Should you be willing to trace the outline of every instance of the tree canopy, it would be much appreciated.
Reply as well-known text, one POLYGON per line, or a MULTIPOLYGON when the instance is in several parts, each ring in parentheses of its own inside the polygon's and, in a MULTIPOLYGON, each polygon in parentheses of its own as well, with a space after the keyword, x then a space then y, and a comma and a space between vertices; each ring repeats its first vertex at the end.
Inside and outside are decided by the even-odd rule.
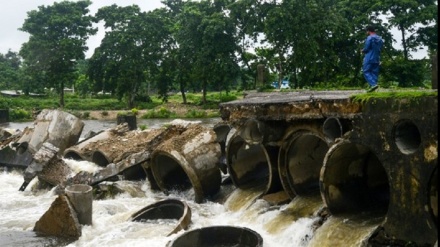
POLYGON ((23 44, 19 54, 23 57, 25 63, 26 73, 31 80, 38 80, 45 83, 43 85, 49 87, 54 87, 60 94, 60 107, 64 106, 63 90, 65 85, 72 84, 74 77, 75 66, 78 60, 85 58, 84 52, 88 49, 86 45, 86 41, 89 36, 96 33, 96 29, 92 27, 93 16, 88 15, 88 6, 92 3, 86 0, 84 1, 71 2, 67 1, 57 2, 50 6, 41 6, 36 10, 28 11, 28 16, 20 30, 30 33, 29 41, 23 44))
POLYGON ((279 0, 275 1, 247 0, 163 0, 164 7, 147 12, 143 11, 136 5, 122 7, 115 5, 101 7, 94 17, 88 14, 89 0, 77 1, 62 1, 30 11, 20 30, 30 33, 29 41, 23 44, 19 54, 11 52, 0 56, 0 88, 20 88, 28 92, 46 87, 54 88, 61 94, 59 105, 63 106, 63 87, 76 86, 84 96, 88 93, 109 92, 126 102, 128 107, 135 107, 137 101, 147 99, 150 92, 158 93, 165 102, 170 91, 179 91, 186 103, 185 92, 190 91, 202 91, 204 95, 202 103, 206 103, 206 93, 211 90, 254 89, 261 86, 256 84, 258 68, 264 68, 265 74, 263 85, 270 85, 272 81, 288 80, 293 88, 307 88, 314 87, 327 88, 362 87, 365 83, 361 75, 362 55, 360 51, 365 39, 365 26, 374 25, 385 41, 382 57, 381 80, 385 83, 396 83, 400 86, 420 86, 429 74, 429 63, 425 60, 412 59, 410 53, 424 47, 428 47, 430 55, 437 53, 437 3, 432 0, 363 0, 357 1, 335 0, 279 0), (103 23, 106 30, 105 36, 90 58, 85 60, 86 39, 96 33, 93 23, 103 23), (402 49, 395 49, 391 28, 397 28, 401 34, 402 49))

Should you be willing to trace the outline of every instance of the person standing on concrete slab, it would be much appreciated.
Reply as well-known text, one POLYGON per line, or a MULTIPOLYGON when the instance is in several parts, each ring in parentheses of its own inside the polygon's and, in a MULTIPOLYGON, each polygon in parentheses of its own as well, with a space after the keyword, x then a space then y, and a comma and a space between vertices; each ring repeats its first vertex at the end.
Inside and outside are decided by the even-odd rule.
POLYGON ((366 31, 368 36, 365 41, 364 48, 360 51, 364 54, 363 65, 363 73, 364 77, 368 83, 369 87, 368 92, 374 92, 378 87, 378 80, 380 60, 380 53, 383 45, 383 41, 381 37, 377 35, 373 26, 367 26, 366 31))

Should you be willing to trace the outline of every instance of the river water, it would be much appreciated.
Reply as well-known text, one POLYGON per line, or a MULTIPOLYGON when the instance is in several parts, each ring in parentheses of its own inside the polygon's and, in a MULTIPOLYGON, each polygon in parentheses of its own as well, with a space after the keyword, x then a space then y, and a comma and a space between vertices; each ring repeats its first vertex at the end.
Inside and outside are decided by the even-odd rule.
MULTIPOLYGON (((199 204, 192 202, 193 194, 192 190, 184 192, 177 192, 166 195, 161 192, 151 190, 148 181, 131 182, 127 181, 120 181, 126 189, 125 193, 112 198, 93 201, 92 226, 82 226, 82 236, 76 241, 67 245, 71 247, 120 246, 135 246, 163 247, 170 241, 181 235, 184 230, 170 236, 166 236, 175 222, 162 221, 151 224, 130 221, 130 216, 146 206, 166 198, 178 198, 186 202, 191 209, 191 223, 188 230, 209 226, 222 225, 246 227, 256 231, 263 239, 264 247, 345 247, 366 246, 365 240, 381 222, 383 218, 366 215, 339 217, 330 216, 328 220, 320 227, 315 230, 319 218, 316 214, 324 207, 319 194, 308 197, 297 197, 287 204, 277 207, 273 207, 263 200, 258 198, 262 191, 256 190, 245 190, 235 189, 224 203, 208 201, 199 204)), ((36 238, 32 231, 35 224, 46 211, 57 197, 53 190, 41 190, 37 192, 31 191, 35 178, 22 193, 18 190, 23 182, 23 177, 20 171, 11 171, 0 167, 0 246, 24 247, 45 246, 62 246, 66 245, 49 238, 36 238)), ((91 120, 86 122, 83 133, 91 130, 96 131, 115 126, 113 122, 91 120)), ((94 164, 86 161, 64 160, 75 171, 85 170, 92 171, 100 168, 94 164)), ((143 122, 138 122, 138 126, 144 124, 151 128, 158 127, 167 122, 167 120, 150 120, 143 122)), ((27 124, 9 123, 6 128, 25 128, 27 124)), ((220 119, 210 119, 202 122, 207 125, 214 125, 220 119)))

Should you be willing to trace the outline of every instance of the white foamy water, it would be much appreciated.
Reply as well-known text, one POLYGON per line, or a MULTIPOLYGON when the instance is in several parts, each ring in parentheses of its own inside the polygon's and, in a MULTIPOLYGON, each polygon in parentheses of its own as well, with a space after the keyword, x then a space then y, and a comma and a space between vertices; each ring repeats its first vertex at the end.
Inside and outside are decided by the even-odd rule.
MULTIPOLYGON (((170 236, 166 236, 175 226, 173 221, 131 222, 131 215, 148 205, 167 198, 178 198, 184 201, 189 205, 192 214, 191 223, 188 230, 209 226, 222 225, 245 227, 252 229, 262 236, 265 247, 293 246, 297 247, 320 246, 337 246, 348 239, 352 240, 348 246, 362 246, 362 239, 374 230, 379 221, 365 225, 365 221, 345 220, 331 217, 318 231, 313 231, 313 226, 319 218, 311 213, 321 207, 316 198, 308 199, 295 199, 289 204, 278 207, 271 207, 266 201, 256 198, 257 192, 235 190, 225 204, 210 202, 198 204, 187 198, 193 198, 192 191, 167 195, 151 190, 148 181, 141 181, 135 182, 121 181, 129 186, 137 185, 141 192, 120 194, 113 198, 93 201, 92 226, 82 226, 82 236, 76 241, 67 246, 72 247, 119 246, 138 246, 163 247, 170 241, 178 237, 184 230, 170 236), (303 203, 310 203, 310 208, 305 207, 303 203)), ((52 190, 44 190, 36 192, 31 192, 31 188, 35 182, 35 178, 23 193, 18 190, 24 179, 19 172, 0 171, 0 232, 16 231, 31 232, 35 224, 48 209, 57 196, 52 190)), ((100 169, 90 163, 71 161, 65 162, 76 170, 82 165, 88 170, 100 169)), ((19 245, 29 247, 34 245, 19 245)))
MULTIPOLYGON (((76 241, 66 246, 70 247, 125 246, 135 247, 139 246, 158 247, 165 247, 167 243, 181 235, 184 231, 168 236, 167 235, 175 226, 174 221, 132 222, 130 216, 143 208, 158 201, 168 198, 177 198, 187 203, 191 210, 191 223, 188 230, 211 226, 222 225, 246 227, 260 234, 263 239, 264 247, 273 247, 352 246, 362 246, 362 240, 371 233, 380 221, 371 222, 365 225, 365 220, 350 220, 331 217, 323 226, 314 231, 318 218, 315 213, 323 206, 319 196, 310 198, 297 197, 288 204, 280 207, 273 207, 263 200, 257 198, 263 192, 257 189, 244 191, 236 189, 224 204, 209 201, 198 204, 193 202, 194 194, 192 190, 184 192, 176 192, 166 195, 162 192, 152 191, 148 181, 131 182, 127 181, 119 181, 128 189, 126 193, 120 194, 113 198, 93 201, 92 226, 82 226, 82 236, 76 241), (352 241, 347 242, 348 237, 352 241)), ((57 197, 53 190, 43 190, 36 192, 30 191, 36 179, 31 182, 23 192, 18 191, 24 180, 21 173, 14 171, 5 171, 0 168, 0 233, 5 233, 12 231, 17 231, 26 233, 31 232, 35 224, 48 209, 57 197)), ((69 160, 65 159, 66 164, 70 166, 75 174, 80 171, 95 172, 101 168, 90 162, 69 160)), ((14 247, 35 247, 34 243, 14 245, 14 247)), ((0 234, 0 247, 5 246, 2 241, 0 234)))
MULTIPOLYGON (((127 193, 119 194, 113 199, 93 200, 92 226, 82 226, 82 236, 76 241, 67 246, 73 247, 100 246, 143 246, 160 247, 165 246, 167 242, 179 236, 183 231, 167 237, 166 235, 174 228, 173 221, 153 222, 144 223, 131 221, 131 215, 148 205, 167 198, 178 198, 186 202, 191 207, 192 221, 188 230, 209 226, 222 225, 245 227, 252 229, 261 235, 265 247, 292 246, 291 243, 302 243, 305 234, 311 234, 311 225, 314 220, 305 218, 293 223, 276 235, 270 234, 264 229, 264 224, 277 217, 276 211, 268 211, 266 202, 258 200, 249 207, 240 209, 236 205, 234 211, 229 210, 225 205, 213 202, 207 202, 199 204, 185 198, 192 198, 191 192, 166 195, 161 192, 155 192, 150 190, 148 181, 137 182, 143 193, 127 193)), ((35 180, 22 193, 18 190, 23 181, 22 175, 15 171, 9 172, 3 170, 0 174, 0 232, 15 231, 31 231, 38 220, 49 208, 57 196, 52 190, 47 190, 32 192, 31 188, 35 180)), ((78 162, 66 159, 67 164, 76 170, 83 164, 87 171, 100 168, 93 167, 93 163, 78 162)), ((243 201, 243 205, 250 205, 250 202, 243 201)), ((295 246, 307 246, 300 244, 295 246)))

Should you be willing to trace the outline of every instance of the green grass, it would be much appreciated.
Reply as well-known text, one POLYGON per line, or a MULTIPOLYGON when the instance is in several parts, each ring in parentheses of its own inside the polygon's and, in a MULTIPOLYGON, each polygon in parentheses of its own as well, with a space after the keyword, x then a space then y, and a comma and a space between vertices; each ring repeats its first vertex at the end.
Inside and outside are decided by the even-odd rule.
MULTIPOLYGON (((242 99, 243 95, 243 91, 233 91, 228 93, 222 92, 209 92, 206 96, 206 102, 202 104, 203 93, 186 93, 187 104, 192 105, 197 107, 197 109, 188 111, 184 116, 180 116, 162 106, 162 99, 155 95, 150 96, 152 102, 143 102, 139 103, 133 108, 127 108, 126 102, 110 97, 83 98, 76 95, 65 94, 65 105, 64 110, 73 114, 81 118, 88 118, 90 115, 90 111, 100 111, 103 116, 108 115, 107 111, 114 110, 131 113, 137 115, 140 110, 149 110, 139 118, 174 118, 178 117, 189 118, 202 118, 219 117, 219 112, 205 111, 219 109, 219 104, 225 102, 242 99)), ((15 122, 32 120, 33 113, 43 109, 59 109, 59 98, 54 96, 53 97, 35 98, 23 96, 17 97, 6 97, 0 95, 0 109, 10 109, 10 120, 15 122)), ((400 88, 387 91, 381 91, 370 93, 363 93, 352 96, 353 101, 362 103, 374 98, 413 98, 431 96, 437 96, 437 91, 422 89, 402 89, 400 88)), ((168 102, 181 104, 183 101, 180 93, 176 93, 168 98, 168 102)))
POLYGON ((437 97, 439 92, 430 90, 425 90, 405 89, 407 90, 385 91, 378 91, 370 93, 365 93, 353 95, 351 98, 353 102, 357 102, 361 103, 366 102, 373 99, 377 99, 396 98, 396 99, 401 98, 409 98, 409 99, 421 97, 428 97, 432 96, 437 97))
POLYGON ((174 118, 178 117, 175 112, 170 111, 164 107, 161 107, 157 110, 150 110, 146 113, 141 116, 142 119, 161 118, 174 118))

